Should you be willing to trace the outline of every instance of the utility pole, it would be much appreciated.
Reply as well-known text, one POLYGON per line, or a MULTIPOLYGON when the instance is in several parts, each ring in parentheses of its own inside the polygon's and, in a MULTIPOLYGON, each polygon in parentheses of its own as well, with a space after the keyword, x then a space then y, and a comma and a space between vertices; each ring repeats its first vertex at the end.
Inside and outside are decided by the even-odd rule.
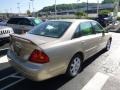
POLYGON ((88 15, 88 0, 87 1, 87 17, 88 15))
MULTIPOLYGON (((80 0, 77 0, 77 4, 78 4, 80 0)), ((79 8, 77 11, 79 12, 79 8)))
POLYGON ((55 1, 55 19, 57 19, 57 15, 56 4, 56 0, 55 1))
POLYGON ((9 10, 5 9, 6 18, 8 18, 8 11, 9 10))
POLYGON ((99 15, 99 0, 97 0, 97 15, 99 15))
POLYGON ((20 3, 17 3, 17 5, 19 16, 21 12, 20 11, 20 3))
POLYGON ((33 10, 32 15, 34 15, 34 0, 29 0, 32 2, 32 6, 33 10))
POLYGON ((12 8, 10 8, 10 13, 14 13, 12 11, 12 8))
POLYGON ((28 3, 29 7, 29 11, 31 11, 30 8, 30 2, 28 3))

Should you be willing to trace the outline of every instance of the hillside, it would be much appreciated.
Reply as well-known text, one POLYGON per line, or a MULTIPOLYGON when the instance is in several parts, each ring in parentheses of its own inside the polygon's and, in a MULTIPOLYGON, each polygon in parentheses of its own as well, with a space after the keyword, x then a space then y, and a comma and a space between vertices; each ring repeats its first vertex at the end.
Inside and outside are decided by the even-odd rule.
MULTIPOLYGON (((80 3, 76 4, 78 3, 74 3, 72 4, 62 4, 56 5, 56 7, 57 11, 70 10, 82 8, 84 8, 88 5, 85 3, 80 3)), ((38 12, 54 12, 55 11, 54 7, 55 9, 55 5, 51 5, 53 6, 49 6, 45 7, 38 12)), ((89 3, 89 6, 96 6, 98 4, 94 3, 89 3)))

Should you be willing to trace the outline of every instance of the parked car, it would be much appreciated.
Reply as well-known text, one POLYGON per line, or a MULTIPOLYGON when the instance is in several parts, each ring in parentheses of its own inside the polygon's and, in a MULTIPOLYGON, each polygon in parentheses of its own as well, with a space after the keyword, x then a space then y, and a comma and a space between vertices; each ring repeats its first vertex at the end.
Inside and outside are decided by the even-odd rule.
POLYGON ((110 49, 110 47, 112 39, 111 34, 105 31, 104 29, 100 24, 93 20, 86 20, 82 19, 78 20, 74 19, 76 20, 53 20, 45 22, 39 25, 35 28, 27 33, 23 35, 19 35, 13 34, 11 36, 11 40, 10 45, 11 49, 8 52, 7 56, 9 61, 14 68, 15 68, 26 77, 32 80, 39 81, 47 79, 61 74, 65 74, 69 77, 75 77, 79 72, 84 61, 98 52, 103 49, 108 50, 110 49))
POLYGON ((4 26, 0 26, 0 46, 4 45, 4 44, 9 42, 10 38, 9 40, 10 36, 9 34, 13 34, 14 32, 12 28, 10 27, 4 26))
POLYGON ((18 16, 20 17, 13 17, 8 20, 7 25, 7 26, 12 27, 15 33, 18 34, 22 34, 29 31, 30 30, 35 26, 41 23, 42 21, 40 19, 33 17, 24 17, 18 16))
POLYGON ((8 21, 4 20, 0 22, 0 26, 6 26, 7 22, 8 21))
POLYGON ((4 20, 0 19, 0 23, 1 22, 4 20))
POLYGON ((97 16, 99 17, 94 19, 99 22, 103 27, 105 27, 112 23, 113 21, 113 17, 109 15, 104 14, 106 15, 102 14, 104 15, 99 15, 97 16))

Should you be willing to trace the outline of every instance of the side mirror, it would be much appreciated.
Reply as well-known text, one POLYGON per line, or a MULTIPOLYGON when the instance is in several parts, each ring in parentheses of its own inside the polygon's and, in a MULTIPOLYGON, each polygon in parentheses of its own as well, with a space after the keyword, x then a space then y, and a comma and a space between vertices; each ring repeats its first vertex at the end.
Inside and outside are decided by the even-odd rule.
POLYGON ((104 29, 104 33, 108 33, 110 31, 107 29, 108 28, 104 29))

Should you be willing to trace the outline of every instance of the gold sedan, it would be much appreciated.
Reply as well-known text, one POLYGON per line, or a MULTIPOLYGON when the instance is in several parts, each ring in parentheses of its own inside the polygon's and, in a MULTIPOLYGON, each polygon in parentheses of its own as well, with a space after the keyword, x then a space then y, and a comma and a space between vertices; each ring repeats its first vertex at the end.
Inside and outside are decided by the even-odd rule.
POLYGON ((44 22, 39 25, 32 30, 25 34, 21 35, 12 34, 11 36, 10 49, 7 54, 9 61, 14 68, 21 73, 26 77, 32 80, 39 81, 54 77, 61 74, 65 74, 69 77, 74 77, 78 74, 81 69, 82 64, 84 61, 98 52, 103 49, 108 50, 110 49, 112 38, 109 32, 105 31, 103 27, 97 22, 93 20, 79 19, 80 20, 74 19, 72 20, 53 20, 44 22))

